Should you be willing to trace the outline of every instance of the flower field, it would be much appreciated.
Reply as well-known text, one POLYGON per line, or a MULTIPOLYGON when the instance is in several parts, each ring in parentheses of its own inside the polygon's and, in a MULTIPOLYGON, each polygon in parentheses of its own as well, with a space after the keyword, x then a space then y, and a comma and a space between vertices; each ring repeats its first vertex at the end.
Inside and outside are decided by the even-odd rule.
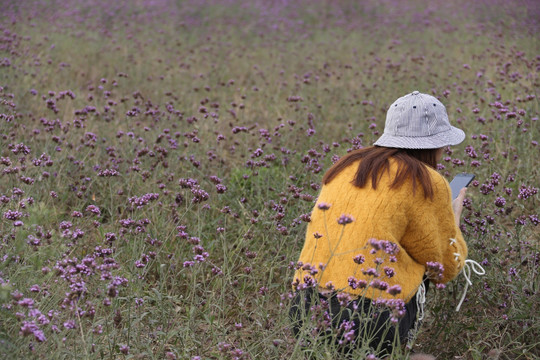
MULTIPOLYGON (((13 359, 305 359, 336 359, 341 357, 333 345, 322 343, 306 348, 292 335, 288 312, 292 296, 291 282, 311 214, 325 170, 349 151, 371 145, 383 132, 387 107, 397 98, 415 90, 434 95, 445 104, 452 124, 466 131, 464 143, 446 150, 438 169, 449 181, 460 171, 477 175, 468 191, 461 226, 469 248, 469 257, 484 267, 485 276, 474 275, 461 309, 455 312, 466 283, 463 276, 427 294, 425 319, 414 345, 397 349, 392 359, 408 358, 412 351, 436 355, 438 359, 540 359, 540 127, 539 123, 540 5, 534 0, 425 1, 369 0, 306 1, 156 0, 121 2, 97 0, 33 1, 1 1, 0 24, 0 358, 13 359)), ((370 356, 360 348, 355 358, 370 356)))

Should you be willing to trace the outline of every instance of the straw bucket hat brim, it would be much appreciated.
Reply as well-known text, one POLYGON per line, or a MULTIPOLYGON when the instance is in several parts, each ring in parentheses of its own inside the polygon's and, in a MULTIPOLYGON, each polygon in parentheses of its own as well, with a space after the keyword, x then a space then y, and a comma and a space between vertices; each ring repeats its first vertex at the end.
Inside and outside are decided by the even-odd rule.
POLYGON ((396 136, 388 134, 384 134, 373 144, 378 146, 394 148, 415 149, 433 149, 460 144, 465 138, 465 134, 463 130, 450 126, 449 130, 428 136, 396 136))

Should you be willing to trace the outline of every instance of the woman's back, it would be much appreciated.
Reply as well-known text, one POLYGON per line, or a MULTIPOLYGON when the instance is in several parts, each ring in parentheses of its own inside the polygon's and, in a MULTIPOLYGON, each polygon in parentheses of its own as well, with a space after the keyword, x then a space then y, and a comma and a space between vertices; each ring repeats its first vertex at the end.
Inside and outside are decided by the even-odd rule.
POLYGON ((413 194, 413 180, 409 178, 398 188, 390 188, 398 171, 398 162, 390 157, 389 171, 382 171, 375 190, 369 182, 362 189, 352 184, 359 162, 354 163, 344 169, 322 188, 307 228, 306 239, 299 261, 312 266, 299 269, 295 275, 299 282, 305 282, 306 276, 315 278, 320 287, 344 291, 354 295, 364 295, 370 298, 400 298, 407 301, 413 296, 421 282, 426 269, 424 265, 427 261, 445 263, 445 278, 453 278, 458 272, 466 255, 466 247, 450 243, 452 238, 464 244, 461 235, 454 222, 450 202, 450 191, 447 181, 433 169, 427 167, 434 192, 433 199, 425 197, 421 186, 417 186, 413 194), (341 215, 349 215, 355 220, 347 225, 338 224, 341 215), (461 251, 460 258, 451 262, 444 261, 450 250, 452 259, 461 251), (319 204, 330 204, 328 210, 319 209, 319 204), (377 246, 386 244, 391 248, 376 250, 377 246), (319 271, 311 276, 313 266, 319 271), (371 287, 363 288, 371 283, 371 287))

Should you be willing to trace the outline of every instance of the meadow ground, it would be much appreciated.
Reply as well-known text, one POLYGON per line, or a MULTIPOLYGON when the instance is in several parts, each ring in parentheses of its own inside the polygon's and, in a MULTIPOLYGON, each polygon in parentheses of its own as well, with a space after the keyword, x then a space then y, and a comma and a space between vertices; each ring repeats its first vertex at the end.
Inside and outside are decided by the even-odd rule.
MULTIPOLYGON (((335 346, 317 341, 307 349, 291 335, 288 313, 294 268, 325 169, 349 151, 370 145, 383 131, 386 109, 397 97, 416 90, 437 95, 446 106, 452 123, 467 132, 466 141, 446 151, 438 170, 449 179, 461 171, 477 175, 466 198, 462 229, 469 246, 469 257, 483 264, 485 276, 474 276, 460 312, 454 311, 465 284, 462 275, 443 289, 428 293, 425 321, 412 349, 446 359, 536 359, 540 358, 539 227, 540 128, 538 118, 540 4, 532 0, 431 1, 365 0, 308 1, 166 0, 120 2, 97 0, 67 0, 59 1, 0 1, 0 357, 15 359, 120 359, 339 359, 335 346)), ((408 358, 411 349, 398 347, 392 359, 408 358)), ((357 349, 355 358, 367 358, 368 349, 357 349)))

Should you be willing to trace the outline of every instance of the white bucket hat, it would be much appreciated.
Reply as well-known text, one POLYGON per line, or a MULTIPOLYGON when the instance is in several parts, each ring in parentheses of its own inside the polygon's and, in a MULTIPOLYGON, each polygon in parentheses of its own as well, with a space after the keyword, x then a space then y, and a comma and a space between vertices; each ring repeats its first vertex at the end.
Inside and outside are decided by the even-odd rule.
POLYGON ((397 99, 390 107, 387 112, 386 122, 383 135, 373 144, 380 146, 394 148, 417 149, 434 149, 461 143, 465 138, 465 134, 461 129, 451 126, 448 117, 445 106, 441 102, 431 95, 421 93, 417 91, 413 92, 397 99))

